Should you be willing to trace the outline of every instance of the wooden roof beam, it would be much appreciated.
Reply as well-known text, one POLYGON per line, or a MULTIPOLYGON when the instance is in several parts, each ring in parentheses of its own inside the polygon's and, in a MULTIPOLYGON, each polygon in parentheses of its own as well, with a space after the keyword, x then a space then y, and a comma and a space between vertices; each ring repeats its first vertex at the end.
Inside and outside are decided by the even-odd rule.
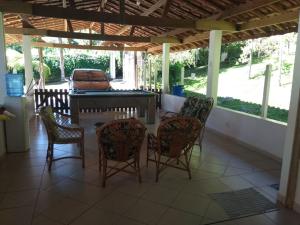
POLYGON ((30 35, 45 36, 63 38, 71 38, 76 39, 95 40, 108 41, 131 42, 138 42, 161 43, 181 43, 181 42, 178 38, 174 37, 150 37, 128 36, 108 35, 96 34, 84 33, 70 32, 51 30, 38 29, 26 28, 19 28, 5 27, 5 33, 10 34, 21 34, 30 35))
POLYGON ((297 21, 299 16, 299 12, 297 11, 293 11, 291 12, 287 11, 275 16, 261 18, 260 20, 255 20, 241 25, 240 28, 241 31, 246 30, 257 29, 259 28, 273 25, 278 24, 295 21, 297 21))
POLYGON ((21 13, 36 16, 48 17, 65 19, 80 20, 82 21, 99 22, 129 25, 145 26, 172 27, 195 28, 195 21, 191 20, 187 20, 171 19, 167 18, 163 20, 160 18, 156 18, 152 17, 131 15, 125 14, 122 16, 116 13, 101 13, 93 11, 69 8, 65 8, 53 6, 47 6, 36 4, 29 4, 13 0, 11 1, 0 2, 0 11, 8 13, 21 13))
POLYGON ((66 48, 73 49, 92 50, 99 50, 118 51, 146 51, 146 48, 142 47, 133 47, 115 46, 99 46, 83 45, 65 44, 50 43, 36 42, 32 42, 32 46, 35 47, 39 47, 58 48, 66 48))

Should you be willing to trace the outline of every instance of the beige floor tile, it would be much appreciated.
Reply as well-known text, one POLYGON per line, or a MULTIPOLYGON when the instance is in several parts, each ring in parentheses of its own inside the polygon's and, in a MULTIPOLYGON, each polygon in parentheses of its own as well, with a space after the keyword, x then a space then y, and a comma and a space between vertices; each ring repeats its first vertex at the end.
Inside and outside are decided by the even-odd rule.
POLYGON ((116 218, 115 225, 144 225, 146 224, 135 220, 133 220, 123 216, 119 216, 121 217, 116 218))
POLYGON ((220 181, 226 185, 233 190, 237 190, 249 188, 253 187, 253 185, 244 179, 238 176, 229 176, 231 177, 226 177, 220 178, 220 181))
POLYGON ((37 202, 36 211, 35 209, 35 214, 38 214, 48 208, 54 207, 56 205, 63 200, 64 196, 60 194, 55 192, 41 191, 40 191, 37 202))
POLYGON ((147 182, 138 183, 138 181, 126 180, 120 184, 116 189, 118 191, 123 193, 128 194, 139 197, 145 193, 148 189, 149 190, 152 186, 153 185, 147 182))
POLYGON ((32 216, 33 212, 33 208, 31 207, 18 207, 20 208, 15 208, 3 210, 0 211, 0 224, 7 225, 30 225, 31 223, 32 216))
POLYGON ((155 202, 160 203, 164 205, 171 205, 179 194, 179 191, 174 189, 170 189, 166 187, 162 187, 158 184, 156 185, 154 185, 143 194, 142 197, 143 199, 155 202))
POLYGON ((253 171, 252 169, 244 169, 232 167, 228 167, 225 172, 224 175, 225 176, 232 176, 244 174, 249 173, 253 171))
POLYGON ((101 180, 101 174, 100 172, 93 169, 89 169, 87 168, 83 170, 79 170, 70 176, 71 178, 81 182, 91 183, 95 183, 96 180, 101 180))
POLYGON ((208 219, 212 222, 216 222, 225 220, 229 219, 228 215, 226 213, 223 208, 213 201, 211 201, 208 207, 206 213, 205 211, 205 216, 206 220, 208 219))
POLYGON ((63 198, 56 204, 45 209, 41 212, 42 214, 43 215, 56 221, 66 224, 68 224, 80 215, 86 210, 88 209, 88 205, 85 204, 71 199, 69 198, 63 198))
POLYGON ((160 219, 162 215, 166 212, 167 208, 167 207, 151 202, 144 200, 139 200, 135 205, 126 212, 126 216, 130 218, 134 219, 146 224, 152 225, 157 223, 160 219))
POLYGON ((185 225, 183 224, 190 225, 199 225, 202 217, 195 215, 187 213, 174 209, 168 209, 168 211, 164 214, 160 220, 159 219, 158 225, 185 225))
POLYGON ((195 214, 199 216, 204 216, 211 200, 206 196, 201 196, 185 193, 183 193, 179 195, 171 206, 174 208, 181 210, 186 212, 195 214))
POLYGON ((139 198, 133 197, 135 196, 125 194, 120 192, 114 191, 116 192, 113 192, 103 199, 98 202, 95 207, 101 209, 113 212, 114 213, 120 214, 124 214, 125 212, 135 204, 137 203, 138 199, 139 198))
POLYGON ((227 167, 228 166, 220 165, 213 163, 203 162, 205 163, 202 163, 200 167, 198 169, 202 171, 210 172, 211 173, 215 173, 221 175, 223 175, 227 167))
POLYGON ((33 206, 35 202, 38 192, 39 191, 34 190, 32 191, 26 191, 14 192, 10 192, 6 193, 3 199, 0 204, 0 209, 17 207, 26 206, 33 206))
POLYGON ((272 175, 272 171, 267 171, 263 172, 255 172, 247 174, 239 175, 254 185, 258 187, 260 187, 274 184, 278 184, 279 182, 279 178, 277 175, 273 174, 272 175))
POLYGON ((204 170, 193 170, 192 173, 192 180, 198 180, 209 179, 221 177, 221 174, 209 172, 204 170))
POLYGON ((116 225, 116 222, 119 216, 113 213, 102 210, 91 208, 93 209, 90 209, 70 223, 70 225, 116 225))
POLYGON ((12 178, 9 182, 8 186, 7 187, 7 191, 13 192, 16 191, 31 190, 40 188, 41 176, 37 176, 31 177, 33 176, 26 177, 26 176, 24 177, 12 177, 12 178))
POLYGON ((98 201, 103 198, 112 191, 110 188, 104 188, 95 186, 69 179, 66 179, 51 187, 48 191, 52 192, 56 192, 71 198, 82 202, 88 204, 92 204, 98 201))
POLYGON ((193 180, 186 185, 183 190, 183 192, 188 193, 199 195, 201 195, 211 193, 218 193, 222 192, 231 191, 231 189, 226 185, 219 180, 219 178, 215 178, 213 179, 206 179, 197 181, 193 181, 193 180))
POLYGON ((53 221, 50 219, 40 215, 40 216, 35 217, 33 221, 32 225, 61 225, 63 224, 55 221, 53 221))

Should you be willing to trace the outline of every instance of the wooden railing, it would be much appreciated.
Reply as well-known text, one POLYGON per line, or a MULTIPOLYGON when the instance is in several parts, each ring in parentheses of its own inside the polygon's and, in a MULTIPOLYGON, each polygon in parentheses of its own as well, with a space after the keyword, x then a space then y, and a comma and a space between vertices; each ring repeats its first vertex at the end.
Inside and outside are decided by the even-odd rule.
POLYGON ((69 93, 67 89, 35 89, 35 94, 34 92, 35 100, 35 108, 36 112, 38 111, 39 107, 44 106, 51 106, 55 112, 68 113, 69 113, 70 108, 69 101, 69 93))
MULTIPOLYGON (((55 112, 68 113, 69 113, 70 108, 69 101, 69 93, 67 89, 36 89, 34 94, 35 96, 35 108, 36 112, 38 111, 39 107, 43 106, 47 106, 49 105, 53 108, 55 112)), ((94 108, 83 108, 79 110, 82 112, 91 112, 112 111, 118 111, 122 112, 129 111, 135 111, 136 109, 132 107, 127 107, 125 108, 100 108, 102 109, 94 108)), ((160 109, 161 109, 161 93, 162 93, 161 89, 152 89, 146 88, 142 90, 144 90, 151 91, 157 94, 156 97, 156 107, 160 109)))

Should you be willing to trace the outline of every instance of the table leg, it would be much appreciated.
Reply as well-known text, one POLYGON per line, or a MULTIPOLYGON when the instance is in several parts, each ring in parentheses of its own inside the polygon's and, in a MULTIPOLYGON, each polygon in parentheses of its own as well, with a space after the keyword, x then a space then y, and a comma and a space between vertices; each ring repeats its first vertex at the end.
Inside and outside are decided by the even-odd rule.
POLYGON ((140 107, 137 107, 138 118, 139 117, 144 117, 145 115, 145 111, 144 107, 138 106, 140 107))
POLYGON ((77 100, 71 99, 70 102, 70 107, 71 119, 71 123, 78 124, 79 124, 79 108, 78 104, 79 105, 77 100))
POLYGON ((154 97, 148 98, 147 113, 147 123, 150 124, 154 124, 155 122, 156 109, 155 96, 154 97))

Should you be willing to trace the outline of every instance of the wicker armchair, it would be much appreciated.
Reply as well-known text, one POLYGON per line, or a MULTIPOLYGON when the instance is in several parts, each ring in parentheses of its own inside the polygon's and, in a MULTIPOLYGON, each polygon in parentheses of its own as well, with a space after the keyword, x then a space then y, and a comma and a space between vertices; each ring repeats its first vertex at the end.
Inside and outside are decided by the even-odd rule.
POLYGON ((197 118, 191 117, 182 117, 178 116, 169 118, 162 121, 159 127, 157 133, 157 137, 153 134, 148 134, 147 165, 149 161, 156 162, 156 182, 158 182, 159 175, 161 171, 167 167, 172 167, 187 171, 188 173, 189 179, 191 179, 190 164, 190 160, 193 146, 195 141, 199 135, 204 125, 197 118), (182 160, 182 156, 184 159, 182 160))
POLYGON ((198 97, 188 97, 181 108, 179 113, 167 112, 162 116, 162 120, 164 120, 170 117, 177 116, 186 116, 198 118, 203 124, 203 129, 202 129, 198 139, 198 143, 200 147, 200 150, 202 150, 202 142, 204 135, 205 129, 205 125, 212 108, 214 103, 214 99, 211 97, 206 98, 198 97))
POLYGON ((132 118, 130 119, 121 119, 112 121, 97 128, 96 131, 98 141, 99 153, 99 170, 102 171, 102 186, 105 187, 107 179, 121 171, 129 173, 134 174, 138 177, 139 182, 141 182, 140 165, 140 151, 145 135, 146 128, 139 120, 132 118), (108 160, 117 162, 114 166, 108 165, 108 160), (134 170, 126 170, 127 167, 130 167, 134 170))
POLYGON ((51 170, 52 162, 58 160, 68 158, 74 158, 82 160, 82 167, 84 168, 85 164, 84 157, 84 129, 76 126, 72 126, 68 121, 67 115, 54 114, 50 106, 46 106, 40 108, 39 114, 41 117, 46 129, 48 138, 48 147, 47 152, 46 159, 49 164, 47 169, 51 170), (80 156, 71 156, 56 158, 53 157, 54 149, 54 144, 77 144, 80 148, 80 156))

